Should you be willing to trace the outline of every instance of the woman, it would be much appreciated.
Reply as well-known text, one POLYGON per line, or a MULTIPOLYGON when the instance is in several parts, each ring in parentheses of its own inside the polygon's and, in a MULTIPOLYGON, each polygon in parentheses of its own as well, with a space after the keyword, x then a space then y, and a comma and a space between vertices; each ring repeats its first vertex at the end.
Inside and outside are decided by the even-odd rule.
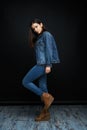
POLYGON ((46 29, 42 21, 36 18, 37 19, 32 20, 30 24, 29 39, 30 46, 34 48, 35 49, 36 59, 36 65, 27 73, 23 79, 23 86, 25 87, 36 94, 36 95, 40 96, 41 100, 44 104, 44 107, 40 114, 40 115, 35 118, 35 121, 49 120, 50 118, 50 114, 48 110, 52 103, 53 103, 54 99, 54 98, 49 92, 48 94, 47 83, 47 74, 51 72, 52 66, 52 64, 56 63, 60 63, 58 52, 56 45, 56 43, 52 34, 46 30, 46 29), (37 79, 38 79, 39 84, 37 87, 33 81, 37 79))

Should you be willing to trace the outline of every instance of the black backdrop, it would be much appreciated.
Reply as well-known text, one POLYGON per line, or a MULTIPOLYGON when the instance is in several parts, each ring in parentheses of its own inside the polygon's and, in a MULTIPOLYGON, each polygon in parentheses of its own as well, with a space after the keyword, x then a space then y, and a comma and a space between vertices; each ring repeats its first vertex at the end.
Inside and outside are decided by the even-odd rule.
POLYGON ((49 92, 53 94, 55 97, 55 102, 60 102, 62 103, 67 102, 71 103, 73 102, 77 102, 82 103, 87 101, 87 97, 86 88, 87 87, 86 82, 85 74, 86 70, 86 42, 87 44, 86 31, 87 27, 86 20, 86 3, 84 0, 83 2, 69 1, 63 2, 65 1, 57 1, 57 3, 52 1, 32 1, 30 0, 29 2, 25 1, 3 1, 0 6, 0 26, 1 30, 0 37, 1 35, 0 42, 0 102, 3 103, 24 103, 39 102, 40 98, 39 97, 22 86, 22 79, 24 76, 28 71, 35 63, 34 50, 29 48, 28 37, 28 27, 29 23, 32 19, 36 17, 42 19, 44 23, 45 23, 47 28, 54 36, 58 46, 61 63, 59 64, 53 65, 52 73, 48 75, 48 86, 49 92))

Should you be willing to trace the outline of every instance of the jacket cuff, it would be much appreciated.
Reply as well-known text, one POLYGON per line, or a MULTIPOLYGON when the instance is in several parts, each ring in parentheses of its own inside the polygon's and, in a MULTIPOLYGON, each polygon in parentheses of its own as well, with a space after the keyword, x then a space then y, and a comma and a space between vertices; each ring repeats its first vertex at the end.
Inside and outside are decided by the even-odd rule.
POLYGON ((46 67, 52 67, 52 64, 46 64, 46 67))

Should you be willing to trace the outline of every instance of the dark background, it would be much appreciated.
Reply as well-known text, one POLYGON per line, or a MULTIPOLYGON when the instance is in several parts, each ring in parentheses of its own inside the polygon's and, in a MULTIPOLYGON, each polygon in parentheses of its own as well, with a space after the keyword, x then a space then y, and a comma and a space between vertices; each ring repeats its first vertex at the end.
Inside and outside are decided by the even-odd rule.
POLYGON ((79 2, 81 1, 59 1, 55 2, 51 1, 35 1, 29 0, 31 1, 3 1, 0 6, 0 37, 1 35, 0 42, 0 102, 3 103, 35 103, 40 102, 40 98, 36 95, 22 86, 22 80, 24 76, 28 71, 35 63, 34 50, 29 48, 28 37, 29 22, 34 18, 36 17, 41 19, 45 24, 48 30, 53 34, 57 44, 59 52, 61 63, 59 64, 53 65, 52 73, 48 75, 48 86, 49 92, 53 94, 55 98, 55 103, 85 103, 87 100, 87 96, 86 69, 86 58, 87 60, 86 53, 86 49, 87 37, 86 32, 87 28, 86 17, 86 8, 87 6, 85 1, 79 2))

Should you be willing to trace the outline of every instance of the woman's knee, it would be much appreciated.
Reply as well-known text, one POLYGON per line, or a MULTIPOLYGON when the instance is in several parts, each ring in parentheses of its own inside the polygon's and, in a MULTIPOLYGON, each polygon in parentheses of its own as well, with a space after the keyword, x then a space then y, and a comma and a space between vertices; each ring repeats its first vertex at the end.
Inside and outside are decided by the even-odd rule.
POLYGON ((24 87, 25 87, 27 83, 26 79, 24 78, 23 77, 22 84, 24 87))

